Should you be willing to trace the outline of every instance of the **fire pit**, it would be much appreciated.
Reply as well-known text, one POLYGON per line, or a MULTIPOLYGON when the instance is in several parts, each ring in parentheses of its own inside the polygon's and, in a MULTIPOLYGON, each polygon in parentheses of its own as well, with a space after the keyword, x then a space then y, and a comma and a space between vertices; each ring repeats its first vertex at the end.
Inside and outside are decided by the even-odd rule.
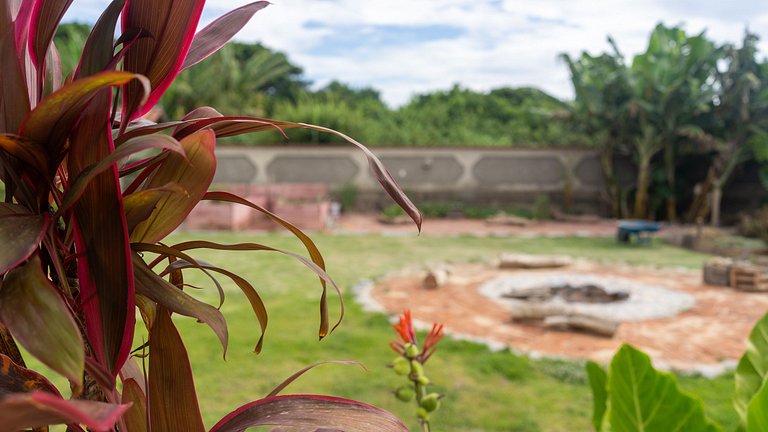
POLYGON ((673 316, 694 306, 695 300, 691 295, 659 286, 651 285, 626 278, 614 277, 603 277, 598 275, 569 272, 529 272, 498 277, 479 286, 480 293, 515 311, 519 310, 523 304, 549 305, 565 314, 577 314, 607 319, 619 322, 628 321, 638 321, 673 316))

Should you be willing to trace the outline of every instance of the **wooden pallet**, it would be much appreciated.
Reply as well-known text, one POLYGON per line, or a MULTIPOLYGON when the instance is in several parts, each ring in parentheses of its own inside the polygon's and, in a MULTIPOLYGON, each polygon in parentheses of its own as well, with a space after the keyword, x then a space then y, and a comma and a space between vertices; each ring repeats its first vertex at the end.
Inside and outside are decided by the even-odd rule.
POLYGON ((735 266, 731 268, 730 279, 730 286, 736 290, 747 291, 768 291, 768 274, 764 273, 760 268, 752 267, 735 266))

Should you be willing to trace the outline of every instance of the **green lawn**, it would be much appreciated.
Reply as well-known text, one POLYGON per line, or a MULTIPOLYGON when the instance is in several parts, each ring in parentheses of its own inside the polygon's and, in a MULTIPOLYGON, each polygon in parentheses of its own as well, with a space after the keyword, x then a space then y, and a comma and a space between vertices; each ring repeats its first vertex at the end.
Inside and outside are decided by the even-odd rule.
MULTIPOLYGON (((328 359, 353 359, 363 362, 370 371, 364 372, 354 366, 326 365, 310 372, 286 390, 297 393, 326 393, 358 399, 393 411, 415 428, 413 407, 396 401, 388 392, 396 378, 385 366, 394 356, 386 344, 394 335, 385 315, 364 313, 347 295, 347 312, 343 325, 322 343, 317 341, 319 285, 310 271, 288 257, 266 252, 237 253, 200 251, 196 258, 224 266, 244 276, 260 290, 271 315, 263 353, 256 357, 251 351, 259 335, 258 326, 243 296, 231 285, 226 286, 229 295, 222 309, 230 325, 230 346, 226 362, 222 361, 220 347, 207 327, 183 318, 177 320, 189 349, 205 419, 209 425, 238 405, 264 395, 284 378, 305 365, 328 359)), ((434 421, 435 431, 568 431, 589 430, 591 399, 581 365, 575 362, 530 360, 505 352, 491 352, 481 345, 447 339, 443 342, 438 353, 428 364, 427 372, 439 391, 449 394, 434 421)), ((371 278, 402 267, 437 261, 472 261, 490 259, 501 251, 530 253, 565 254, 592 259, 621 261, 641 265, 653 264, 698 268, 705 256, 659 244, 637 247, 620 246, 613 239, 559 238, 523 239, 519 238, 433 237, 334 236, 318 234, 313 237, 325 255, 329 272, 344 290, 363 278, 371 278)), ((684 378, 681 385, 706 400, 709 415, 732 429, 735 424, 735 414, 730 406, 731 376, 714 380, 684 378)), ((178 234, 173 240, 198 238, 221 242, 257 242, 301 252, 299 241, 287 235, 215 234, 178 234)), ((331 302, 333 318, 338 312, 337 303, 331 302)), ((204 296, 214 302, 215 296, 212 290, 204 296)), ((206 280, 199 278, 189 282, 203 284, 206 280)))
MULTIPOLYGON (((368 373, 354 366, 329 364, 318 367, 287 388, 289 393, 323 393, 353 398, 388 409, 402 418, 416 431, 415 408, 397 401, 389 392, 401 382, 386 366, 394 357, 387 344, 395 336, 385 315, 364 313, 347 294, 346 315, 341 328, 321 342, 317 341, 319 284, 311 272, 289 257, 269 252, 223 252, 199 251, 192 256, 225 267, 247 278, 260 291, 271 315, 263 353, 257 356, 251 352, 259 336, 259 327, 245 298, 232 284, 224 283, 228 296, 222 309, 230 326, 230 343, 226 361, 222 361, 222 350, 210 328, 182 316, 176 319, 189 350, 205 421, 209 426, 235 407, 263 396, 286 377, 308 364, 327 359, 355 359, 367 365, 368 373)), ((433 431, 590 431, 591 399, 582 364, 570 361, 532 360, 505 352, 491 352, 482 345, 446 338, 426 368, 438 391, 448 394, 433 422, 433 431)), ((353 284, 364 278, 372 278, 402 267, 437 261, 474 261, 490 259, 502 252, 564 254, 598 260, 610 260, 642 265, 669 265, 699 268, 705 256, 657 243, 644 246, 620 246, 611 238, 551 238, 525 239, 517 238, 437 237, 315 234, 313 237, 325 256, 329 272, 346 293, 353 284)), ((680 377, 682 387, 704 399, 708 415, 731 431, 736 427, 736 415, 731 406, 732 374, 712 380, 695 377, 680 377)), ((187 233, 173 236, 168 243, 196 238, 225 243, 256 242, 299 252, 303 251, 297 239, 283 234, 240 234, 187 233)), ((214 288, 204 291, 188 290, 215 304, 217 299, 214 288)), ((205 278, 191 272, 186 283, 210 285, 205 278)), ((331 301, 331 318, 338 317, 338 302, 331 301)))

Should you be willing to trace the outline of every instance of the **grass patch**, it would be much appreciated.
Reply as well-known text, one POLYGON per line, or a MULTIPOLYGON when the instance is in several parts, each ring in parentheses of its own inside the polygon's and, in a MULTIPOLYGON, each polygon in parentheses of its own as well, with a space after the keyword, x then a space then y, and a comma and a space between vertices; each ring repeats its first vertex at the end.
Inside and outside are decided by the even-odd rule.
MULTIPOLYGON (((385 315, 364 313, 347 294, 345 323, 334 333, 318 343, 320 287, 315 276, 296 261, 282 255, 265 252, 232 252, 190 251, 195 258, 221 265, 248 279, 262 295, 270 315, 263 353, 257 356, 251 353, 259 336, 259 326, 244 296, 228 281, 220 279, 228 295, 222 309, 230 327, 230 343, 226 362, 222 360, 222 348, 209 328, 183 316, 176 320, 190 354, 205 422, 209 427, 236 407, 263 396, 292 373, 308 364, 327 359, 354 359, 366 364, 368 372, 346 365, 322 365, 286 388, 286 393, 324 393, 356 399, 385 408, 404 419, 412 430, 418 430, 413 406, 397 401, 390 392, 401 382, 386 365, 396 356, 387 345, 395 336, 385 315)), ((531 360, 506 351, 492 352, 481 344, 446 339, 426 367, 436 391, 448 393, 433 424, 435 431, 590 431, 591 397, 580 362, 531 360)), ((613 238, 548 238, 526 239, 515 237, 387 237, 372 235, 353 236, 316 234, 312 236, 325 256, 329 272, 344 291, 361 279, 375 277, 403 267, 438 261, 478 261, 492 258, 501 252, 544 254, 563 254, 589 259, 618 261, 641 265, 670 265, 699 268, 706 256, 655 242, 644 246, 620 246, 613 238)), ((735 413, 730 405, 733 383, 728 377, 711 380, 687 376, 681 380, 682 387, 705 400, 709 416, 728 427, 735 426, 735 413)), ((295 238, 281 234, 239 234, 187 233, 173 236, 167 244, 196 238, 225 243, 256 242, 303 253, 303 249, 295 238)), ((214 288, 190 292, 214 304, 218 301, 214 288)), ((209 287, 205 276, 189 272, 185 282, 209 287)), ((338 318, 338 300, 330 296, 331 319, 338 318)))

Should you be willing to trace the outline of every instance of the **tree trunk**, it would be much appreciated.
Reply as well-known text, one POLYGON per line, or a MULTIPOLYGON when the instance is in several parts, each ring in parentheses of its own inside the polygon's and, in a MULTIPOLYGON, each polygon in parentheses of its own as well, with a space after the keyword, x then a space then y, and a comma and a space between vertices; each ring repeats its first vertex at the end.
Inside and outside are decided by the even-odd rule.
POLYGON ((670 194, 667 200, 667 219, 671 222, 677 220, 677 199, 675 186, 676 182, 675 161, 674 149, 673 145, 667 144, 665 147, 665 155, 664 153, 665 162, 666 178, 670 194))
POLYGON ((648 189, 650 181, 650 157, 643 154, 641 154, 638 166, 637 183, 634 208, 634 217, 638 219, 643 219, 648 217, 648 189))
POLYGON ((717 227, 720 225, 720 210, 722 198, 722 184, 719 180, 714 182, 711 198, 711 218, 710 222, 712 226, 717 227))
POLYGON ((611 212, 611 217, 618 218, 621 216, 620 199, 617 182, 614 171, 613 160, 613 151, 609 148, 604 148, 600 155, 601 163, 603 169, 607 192, 610 204, 611 212))

